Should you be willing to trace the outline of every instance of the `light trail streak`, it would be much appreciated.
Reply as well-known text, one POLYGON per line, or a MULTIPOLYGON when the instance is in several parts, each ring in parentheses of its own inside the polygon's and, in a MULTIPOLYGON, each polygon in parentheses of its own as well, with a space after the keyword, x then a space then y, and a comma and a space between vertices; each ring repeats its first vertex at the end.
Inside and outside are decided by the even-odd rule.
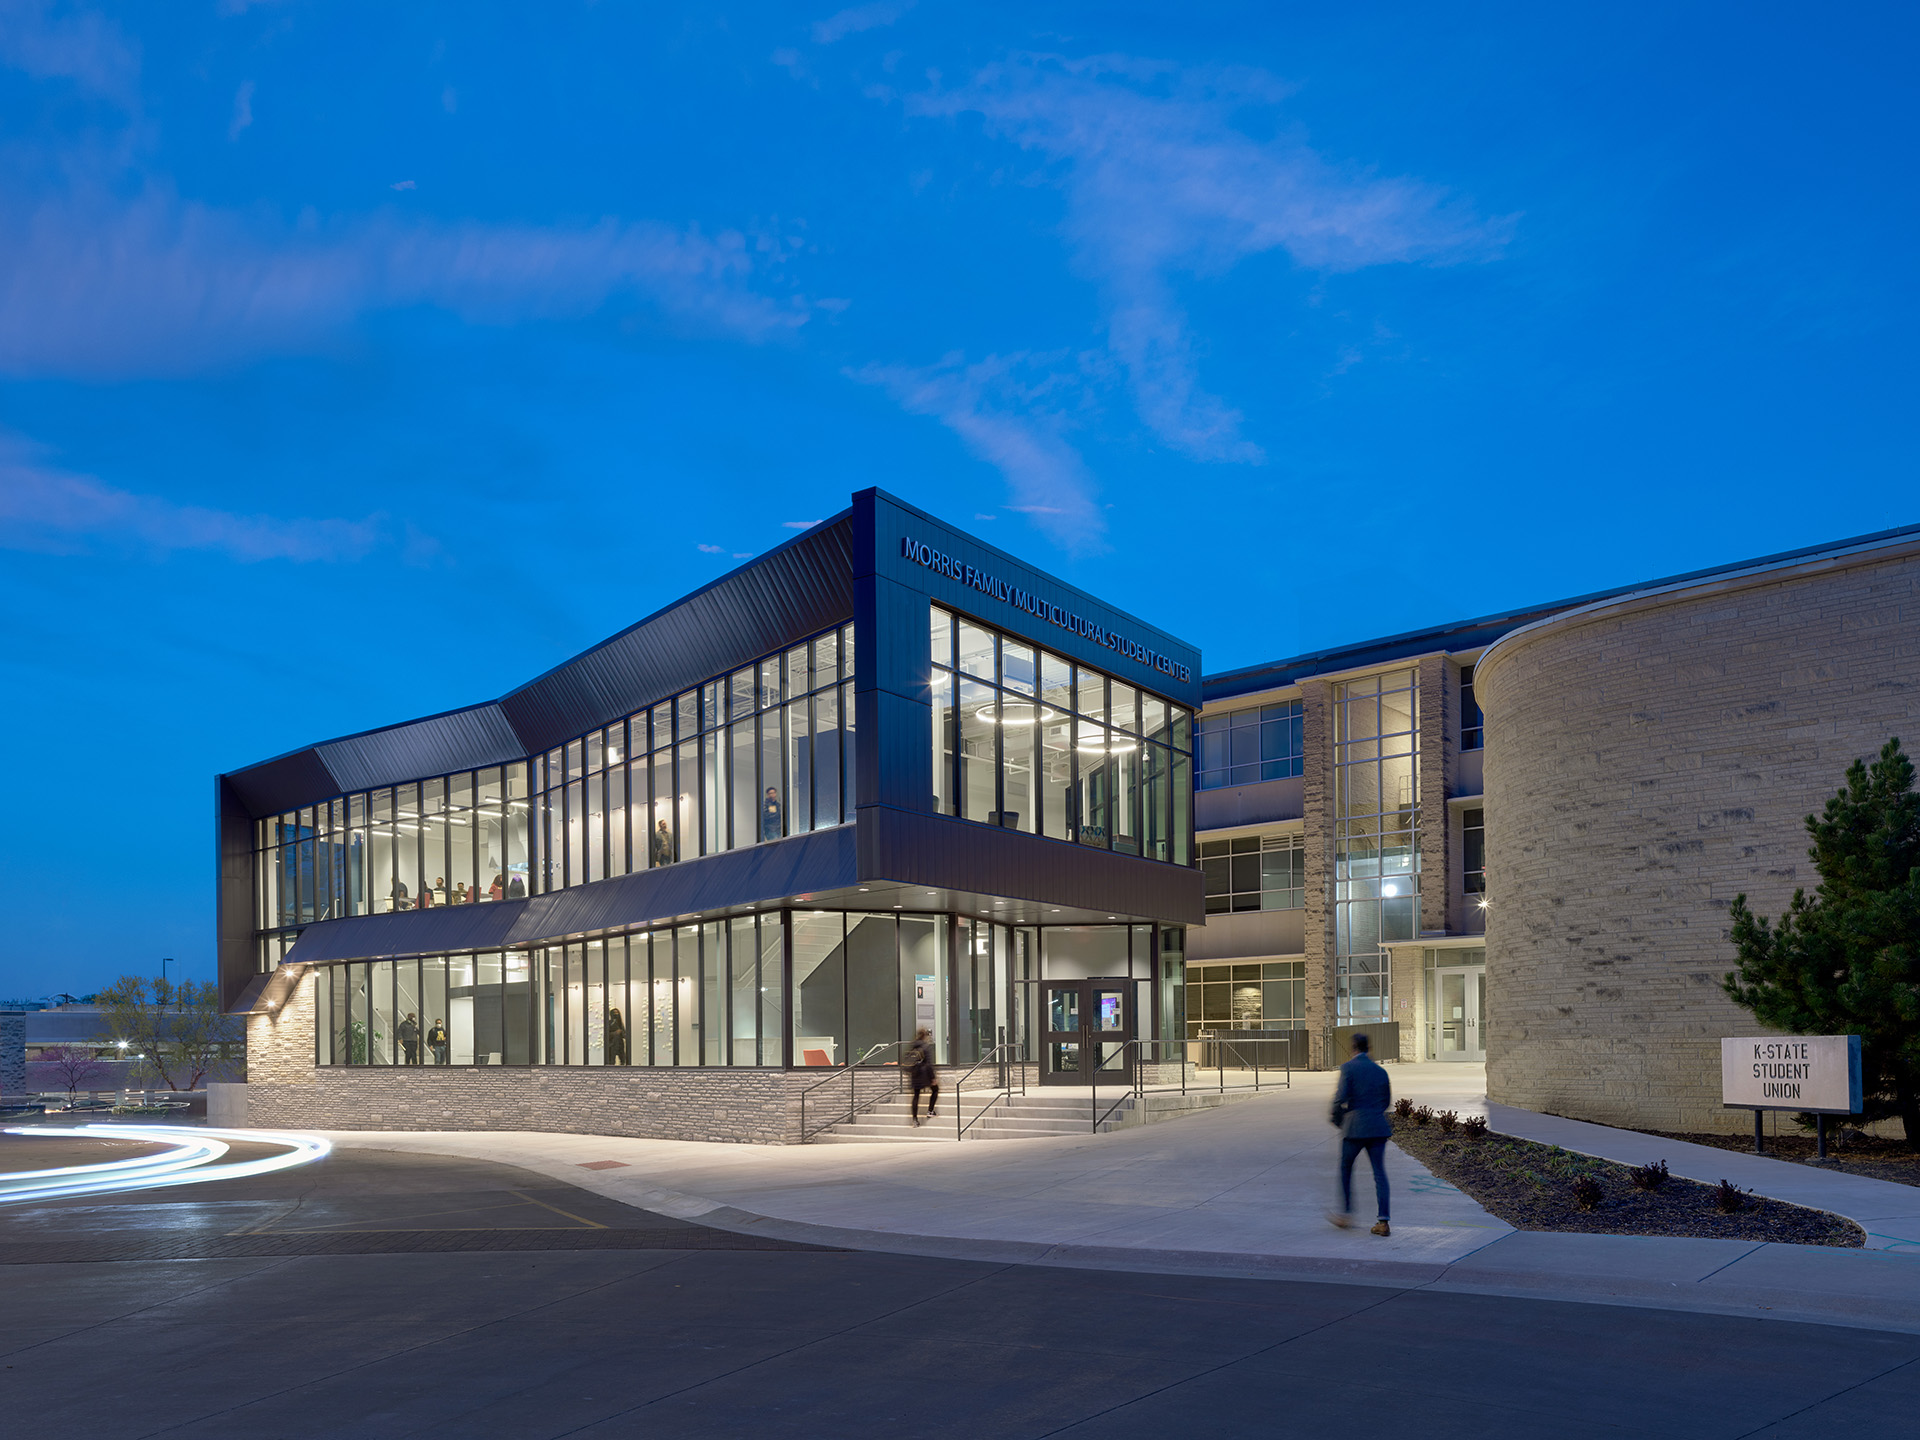
POLYGON ((308 1164, 326 1157, 333 1146, 324 1138, 285 1132, 220 1130, 169 1126, 92 1124, 75 1127, 11 1127, 4 1133, 28 1137, 61 1136, 141 1142, 173 1141, 168 1151, 93 1165, 0 1174, 0 1204, 104 1194, 257 1176, 308 1164), (230 1141, 285 1146, 283 1153, 224 1164, 208 1164, 229 1152, 230 1141))

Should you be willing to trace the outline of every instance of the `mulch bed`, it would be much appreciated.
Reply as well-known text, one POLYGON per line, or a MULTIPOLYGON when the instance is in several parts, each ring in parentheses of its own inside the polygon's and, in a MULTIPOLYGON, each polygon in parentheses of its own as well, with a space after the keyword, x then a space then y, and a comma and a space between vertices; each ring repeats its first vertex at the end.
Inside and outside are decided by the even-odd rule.
MULTIPOLYGON (((1852 1131, 1829 1135, 1827 1160, 1820 1168, 1920 1187, 1920 1152, 1909 1149, 1903 1141, 1869 1136, 1852 1131)), ((1765 1156, 1794 1163, 1816 1164, 1816 1138, 1798 1133, 1765 1136, 1765 1156)), ((1642 1132, 1678 1141, 1752 1154, 1752 1135, 1692 1134, 1650 1131, 1642 1132)))
POLYGON ((1457 1130, 1449 1137, 1435 1124, 1421 1126, 1408 1119, 1396 1119, 1394 1142, 1436 1175, 1461 1190, 1497 1217, 1521 1230, 1731 1239, 1845 1247, 1862 1247, 1865 1236, 1859 1226, 1839 1216, 1747 1193, 1740 1210, 1729 1215, 1716 1208, 1716 1187, 1672 1176, 1653 1191, 1636 1188, 1625 1165, 1496 1134, 1473 1140, 1457 1130), (1601 1187, 1601 1197, 1592 1209, 1582 1208, 1574 1196, 1575 1181, 1588 1176, 1601 1187))

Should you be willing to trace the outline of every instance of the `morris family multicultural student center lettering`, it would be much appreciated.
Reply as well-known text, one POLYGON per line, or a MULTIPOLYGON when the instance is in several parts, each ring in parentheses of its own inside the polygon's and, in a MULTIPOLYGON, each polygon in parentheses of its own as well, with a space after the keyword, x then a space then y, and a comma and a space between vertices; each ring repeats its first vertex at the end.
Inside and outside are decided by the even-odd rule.
POLYGON ((1182 682, 1191 681, 1190 667, 1076 613, 1043 600, 1021 588, 935 550, 911 537, 902 537, 902 554, 906 559, 1075 634, 1182 682))

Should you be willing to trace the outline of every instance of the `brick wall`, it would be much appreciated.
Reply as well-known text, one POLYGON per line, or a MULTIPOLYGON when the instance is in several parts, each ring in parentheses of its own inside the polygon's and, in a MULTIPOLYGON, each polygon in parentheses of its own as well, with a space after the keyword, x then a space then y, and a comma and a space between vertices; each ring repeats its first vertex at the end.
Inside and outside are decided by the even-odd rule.
POLYGON ((1594 1120, 1663 1129, 1742 1131, 1748 1115, 1719 1108, 1718 1040, 1760 1028, 1721 993, 1720 979, 1733 965, 1726 910, 1742 891, 1759 912, 1777 918, 1796 887, 1815 885, 1803 823, 1840 786, 1845 766, 1897 735, 1920 749, 1920 557, 1881 552, 1716 583, 1552 622, 1494 646, 1475 674, 1490 726, 1485 765, 1489 821, 1488 1080, 1492 1100, 1594 1120))
MULTIPOLYGON (((247 1124, 255 1127, 343 1130, 521 1130, 746 1143, 797 1143, 801 1136, 803 1091, 812 1091, 805 1103, 805 1126, 810 1132, 849 1104, 849 1084, 856 1086, 857 1104, 895 1093, 899 1085, 898 1070, 879 1066, 829 1080, 823 1070, 620 1067, 314 1067, 314 982, 312 972, 302 976, 277 1014, 248 1017, 247 1124)), ((967 1082, 967 1094, 988 1090, 997 1082, 997 1070, 984 1067, 967 1082)), ((940 1067, 940 1082, 947 1092, 969 1067, 940 1067)), ((1028 1086, 1037 1084, 1036 1066, 1025 1066, 1028 1086)))

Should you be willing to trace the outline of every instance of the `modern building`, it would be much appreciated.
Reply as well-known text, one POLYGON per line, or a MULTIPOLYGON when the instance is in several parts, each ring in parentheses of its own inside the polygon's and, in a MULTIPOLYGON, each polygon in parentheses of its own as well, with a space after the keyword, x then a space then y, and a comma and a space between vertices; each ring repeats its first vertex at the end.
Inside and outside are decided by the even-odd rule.
POLYGON ((1316 1064, 1337 1062, 1351 1029, 1363 1027, 1408 1059, 1486 1061, 1490 1099, 1605 1122, 1675 1130, 1737 1129, 1748 1121, 1719 1107, 1718 1040, 1759 1028, 1719 988, 1733 961, 1725 912, 1736 894, 1773 916, 1813 877, 1803 823, 1840 786, 1845 768, 1898 734, 1920 749, 1920 526, 1329 650, 1205 678, 1197 738, 1196 816, 1208 922, 1186 933, 1185 1027, 1195 1038, 1225 1029, 1304 1030, 1316 1064))
POLYGON ((842 513, 496 701, 304 748, 218 777, 219 971, 224 1004, 248 1017, 250 1123, 338 1127, 571 1129, 640 1135, 784 1141, 798 1137, 799 1094, 852 1063, 884 1061, 924 1025, 950 1072, 1002 1061, 1027 1065, 1035 1083, 1080 1084, 1097 1064, 1119 1074, 1154 1050, 1127 1042, 1181 1036, 1183 933, 1205 917, 1193 838, 1193 713, 1201 696, 1197 650, 875 490, 842 513))
POLYGON ((496 702, 299 750, 220 778, 221 980, 228 1005, 247 1014, 253 1123, 582 1129, 695 1138, 797 1139, 799 1094, 854 1062, 886 1061, 923 1024, 951 1073, 1010 1056, 1042 1084, 1193 1054, 1233 1031, 1289 1036, 1298 1062, 1336 1064, 1357 1027, 1403 1059, 1485 1061, 1491 1099, 1598 1120, 1674 1129, 1738 1128, 1718 1104, 1718 1039, 1757 1028, 1721 994, 1732 896, 1775 915, 1810 877, 1802 820, 1892 734, 1920 744, 1920 526, 1350 645, 1202 678, 1194 649, 874 490, 847 511, 496 702))

